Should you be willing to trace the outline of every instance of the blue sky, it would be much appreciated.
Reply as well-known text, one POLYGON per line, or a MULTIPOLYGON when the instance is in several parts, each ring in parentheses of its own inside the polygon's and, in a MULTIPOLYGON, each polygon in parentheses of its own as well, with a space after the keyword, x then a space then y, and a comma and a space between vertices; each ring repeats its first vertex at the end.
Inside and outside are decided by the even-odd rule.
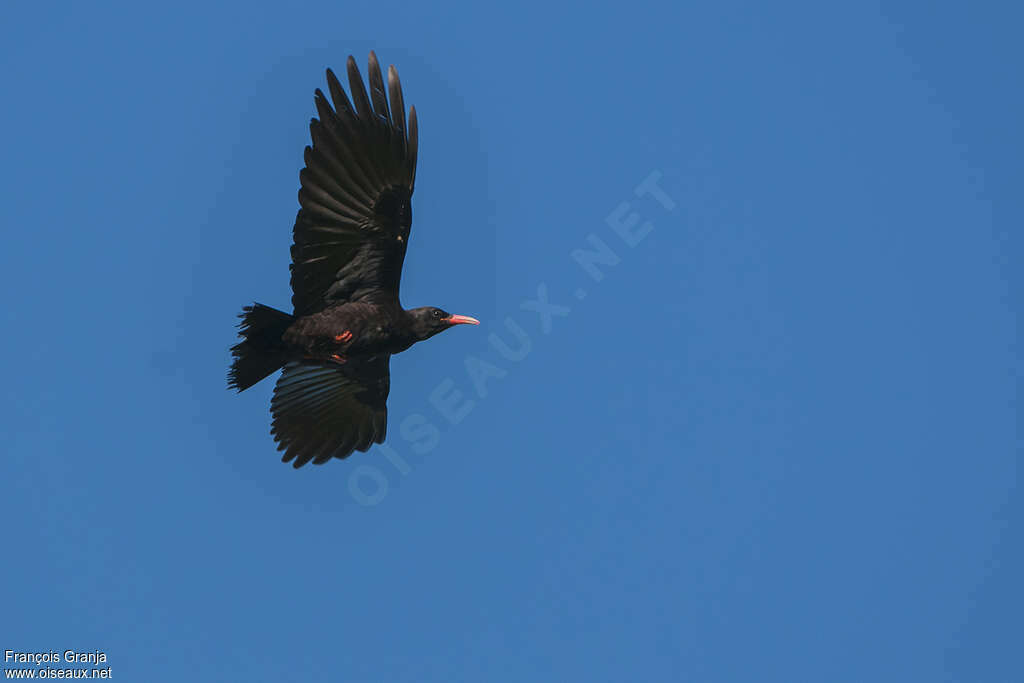
POLYGON ((0 251, 4 324, 3 593, 0 650, 103 650, 116 679, 156 681, 1012 681, 1024 676, 1012 647, 1021 631, 1022 501, 1018 484, 1022 174, 1021 11, 1008 3, 859 3, 840 9, 811 2, 565 5, 270 3, 11 5, 2 10, 4 250, 0 251), (270 380, 239 396, 224 389, 237 311, 251 301, 288 306, 288 249, 313 91, 351 52, 364 64, 369 49, 397 67, 422 125, 415 219, 402 290, 405 305, 437 305, 484 321, 437 337, 393 359, 388 448, 298 471, 280 463, 268 433, 270 380), (572 254, 607 247, 598 282, 572 254), (539 291, 558 312, 537 314, 539 291))

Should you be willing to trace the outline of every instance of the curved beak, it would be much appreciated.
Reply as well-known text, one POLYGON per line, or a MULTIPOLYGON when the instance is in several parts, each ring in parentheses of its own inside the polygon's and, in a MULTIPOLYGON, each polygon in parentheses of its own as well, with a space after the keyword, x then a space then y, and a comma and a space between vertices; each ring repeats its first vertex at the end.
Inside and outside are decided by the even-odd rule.
POLYGON ((449 318, 445 319, 450 325, 465 324, 479 325, 481 323, 476 319, 470 316, 456 315, 451 315, 449 318))

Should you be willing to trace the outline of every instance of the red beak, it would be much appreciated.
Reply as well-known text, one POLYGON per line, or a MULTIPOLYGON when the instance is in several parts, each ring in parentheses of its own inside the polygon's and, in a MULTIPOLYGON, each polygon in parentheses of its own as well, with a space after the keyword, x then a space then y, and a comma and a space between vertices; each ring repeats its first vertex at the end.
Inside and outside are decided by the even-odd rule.
POLYGON ((460 315, 452 315, 445 320, 451 325, 462 324, 466 324, 479 325, 480 323, 478 320, 472 317, 460 315))

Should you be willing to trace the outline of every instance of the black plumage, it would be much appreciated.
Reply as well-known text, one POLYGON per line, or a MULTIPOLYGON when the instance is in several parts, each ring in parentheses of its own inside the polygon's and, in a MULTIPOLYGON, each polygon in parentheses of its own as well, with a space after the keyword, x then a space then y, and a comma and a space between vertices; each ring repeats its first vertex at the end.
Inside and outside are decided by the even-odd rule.
POLYGON ((283 367, 271 404, 273 436, 286 461, 298 467, 311 461, 318 465, 334 457, 341 458, 385 440, 390 356, 459 323, 477 324, 477 320, 431 307, 404 310, 399 302, 399 288, 412 220, 411 204, 417 163, 418 131, 415 107, 407 115, 397 71, 389 66, 386 86, 375 53, 369 53, 368 93, 353 57, 348 58, 347 71, 351 101, 330 69, 325 73, 332 102, 317 88, 314 99, 318 117, 310 122, 312 145, 305 148, 305 167, 300 171, 299 210, 294 226, 291 256, 292 315, 258 304, 243 309, 239 335, 242 340, 231 349, 234 359, 228 378, 229 386, 241 392, 283 367))

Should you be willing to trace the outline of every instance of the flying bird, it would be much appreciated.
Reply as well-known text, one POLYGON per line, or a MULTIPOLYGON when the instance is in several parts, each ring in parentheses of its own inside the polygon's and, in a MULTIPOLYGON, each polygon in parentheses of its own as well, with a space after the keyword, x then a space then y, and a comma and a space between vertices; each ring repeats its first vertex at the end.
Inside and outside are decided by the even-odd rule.
POLYGON ((480 324, 474 317, 451 314, 435 306, 404 310, 399 301, 399 285, 410 232, 412 197, 416 172, 418 133, 415 107, 407 114, 397 71, 389 66, 386 87, 376 55, 369 53, 369 91, 352 56, 346 62, 351 101, 330 68, 325 72, 333 107, 320 89, 315 90, 316 117, 310 123, 312 145, 305 148, 291 252, 292 315, 257 303, 243 309, 239 331, 240 342, 232 348, 233 362, 228 374, 228 386, 242 392, 283 367, 271 400, 272 433, 283 458, 297 468, 309 462, 319 465, 385 441, 391 356, 458 324, 480 324))

